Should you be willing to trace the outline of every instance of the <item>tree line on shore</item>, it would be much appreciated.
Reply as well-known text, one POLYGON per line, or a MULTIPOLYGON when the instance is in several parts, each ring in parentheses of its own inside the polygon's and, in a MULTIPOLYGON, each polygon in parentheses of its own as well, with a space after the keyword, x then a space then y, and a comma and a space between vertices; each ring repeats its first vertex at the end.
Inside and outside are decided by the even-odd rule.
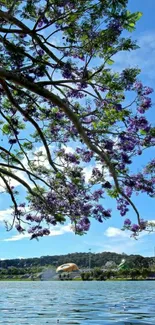
POLYGON ((91 253, 76 253, 61 255, 45 256, 22 259, 12 259, 0 260, 0 268, 6 269, 10 267, 22 268, 35 267, 41 267, 50 266, 57 267, 60 265, 71 262, 77 264, 79 268, 87 268, 89 265, 89 257, 91 260, 91 268, 98 267, 102 268, 107 262, 111 261, 119 265, 124 257, 130 269, 131 268, 143 268, 141 267, 148 268, 154 264, 154 257, 144 257, 140 255, 128 255, 124 253, 118 254, 113 252, 91 253))
POLYGON ((77 264, 79 268, 87 268, 89 265, 89 258, 91 258, 91 268, 98 267, 103 267, 107 262, 111 261, 119 265, 124 257, 130 269, 131 268, 149 268, 154 262, 154 257, 144 257, 140 255, 128 255, 124 253, 119 254, 112 252, 103 252, 101 253, 75 253, 63 255, 44 256, 38 257, 16 259, 12 259, 0 260, 0 269, 6 269, 10 267, 22 268, 33 267, 43 267, 52 265, 53 267, 57 267, 62 264, 69 263, 69 262, 77 264))
POLYGON ((102 270, 101 268, 97 268, 98 267, 95 268, 89 272, 83 272, 81 273, 81 277, 83 281, 96 280, 102 281, 112 279, 128 279, 135 280, 140 279, 155 278, 155 267, 153 271, 153 268, 133 268, 129 269, 113 270, 102 270))
MULTIPOLYGON (((109 252, 103 252, 95 254, 91 253, 74 253, 65 255, 45 256, 39 258, 17 259, 0 260, 0 279, 11 278, 21 278, 27 275, 32 277, 42 272, 47 268, 53 268, 54 270, 60 265, 65 263, 72 262, 77 264, 81 272, 81 278, 84 280, 92 280, 90 279, 103 280, 113 278, 130 278, 132 279, 140 277, 145 278, 150 277, 152 273, 155 269, 153 257, 144 257, 140 255, 128 255, 124 253, 120 254, 109 252), (125 258, 127 266, 127 269, 117 271, 117 268, 123 258, 125 258), (89 272, 89 262, 91 265, 91 272, 89 272)), ((66 274, 62 274, 60 278, 62 280, 66 280, 71 278, 66 274)))

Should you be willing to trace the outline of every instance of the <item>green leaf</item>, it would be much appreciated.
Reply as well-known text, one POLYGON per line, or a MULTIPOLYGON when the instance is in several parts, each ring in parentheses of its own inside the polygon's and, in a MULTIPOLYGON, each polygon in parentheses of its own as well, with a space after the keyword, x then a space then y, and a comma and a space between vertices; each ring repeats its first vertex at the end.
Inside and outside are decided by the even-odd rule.
POLYGON ((135 12, 135 18, 137 22, 142 16, 144 14, 141 12, 137 12, 136 14, 135 12))
POLYGON ((115 61, 111 59, 109 59, 105 62, 109 65, 115 64, 114 63, 115 61))
POLYGON ((117 190, 115 189, 113 190, 107 190, 107 194, 112 198, 117 198, 119 194, 117 190))
POLYGON ((140 130, 140 134, 142 135, 146 135, 148 133, 144 130, 140 130))
POLYGON ((8 124, 4 124, 2 130, 3 133, 5 134, 9 134, 10 132, 10 128, 8 124))

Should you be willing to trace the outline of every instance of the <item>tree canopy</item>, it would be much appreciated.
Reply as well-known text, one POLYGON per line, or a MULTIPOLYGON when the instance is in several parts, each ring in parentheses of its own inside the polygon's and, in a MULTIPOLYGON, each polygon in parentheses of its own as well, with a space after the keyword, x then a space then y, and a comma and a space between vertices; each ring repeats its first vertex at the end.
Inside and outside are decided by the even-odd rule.
MULTIPOLYGON (((62 255, 46 256, 23 259, 18 259, 0 260, 0 269, 14 267, 22 269, 32 267, 41 267, 50 266, 57 267, 63 264, 70 262, 77 264, 79 268, 89 268, 89 253, 70 253, 72 254, 62 255)), ((117 268, 121 262, 124 254, 119 254, 112 252, 104 252, 100 253, 91 253, 91 268, 97 267, 101 267, 105 268, 106 263, 110 261, 116 264, 117 268)), ((129 268, 141 268, 145 267, 146 268, 153 267, 154 261, 154 257, 145 257, 138 255, 126 255, 127 264, 129 268)))
POLYGON ((51 226, 64 223, 68 217, 76 234, 83 234, 89 230, 92 217, 101 223, 112 216, 112 210, 104 208, 106 195, 116 200, 117 206, 121 216, 125 216, 132 208, 138 218, 135 225, 128 216, 124 221, 124 229, 130 229, 134 236, 144 230, 153 230, 153 224, 144 219, 139 213, 132 197, 133 193, 147 193, 150 197, 154 197, 155 190, 154 186, 155 182, 154 172, 155 168, 155 160, 150 161, 136 173, 132 171, 135 157, 139 158, 139 169, 143 152, 147 150, 154 145, 155 128, 147 118, 147 112, 152 105, 150 95, 154 90, 142 84, 138 76, 141 71, 137 68, 127 68, 117 74, 112 68, 113 56, 122 51, 128 51, 137 49, 137 44, 128 35, 133 31, 142 14, 138 12, 132 13, 127 9, 127 0, 71 0, 29 0, 25 1, 3 0, 0 4, 0 113, 1 117, 0 124, 1 139, 0 152, 0 167, 1 189, 2 193, 6 192, 11 199, 12 213, 12 223, 7 224, 8 230, 15 225, 18 231, 22 232, 26 229, 35 238, 49 234, 51 226), (22 196, 12 184, 20 184, 23 188, 22 196), (87 166, 91 166, 91 176, 87 180, 86 173, 87 166))

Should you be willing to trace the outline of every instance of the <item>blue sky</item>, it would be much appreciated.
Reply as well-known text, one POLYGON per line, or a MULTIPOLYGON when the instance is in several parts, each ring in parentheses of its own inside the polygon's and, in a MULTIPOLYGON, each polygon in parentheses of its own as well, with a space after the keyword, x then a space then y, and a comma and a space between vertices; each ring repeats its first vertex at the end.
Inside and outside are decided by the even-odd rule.
MULTIPOLYGON (((107 221, 102 225, 94 221, 88 234, 84 236, 78 236, 73 234, 68 224, 64 226, 54 227, 50 237, 43 238, 38 241, 34 240, 30 241, 28 237, 20 235, 14 230, 7 233, 2 220, 10 218, 9 199, 4 195, 0 197, 0 259, 9 258, 24 258, 36 256, 63 254, 75 252, 86 252, 91 248, 92 252, 112 251, 120 253, 124 252, 128 254, 141 254, 145 256, 153 256, 155 243, 155 234, 142 234, 137 241, 129 237, 129 234, 120 230, 123 221, 118 212, 115 205, 115 201, 109 199, 105 199, 104 206, 108 208, 111 207, 113 211, 113 216, 111 220, 107 221)), ((143 16, 137 25, 136 31, 132 34, 132 38, 136 39, 141 48, 136 51, 129 53, 122 53, 117 55, 116 60, 115 69, 120 71, 123 67, 138 66, 142 69, 141 79, 145 85, 155 88, 155 70, 154 66, 155 50, 155 25, 154 20, 155 4, 154 0, 145 1, 137 0, 129 0, 129 9, 133 11, 143 11, 143 16)), ((155 207, 154 200, 149 198, 144 194, 133 199, 139 209, 142 217, 149 219, 155 219, 154 213, 155 207)), ((153 149, 140 161, 142 166, 146 159, 154 157, 155 152, 153 149)), ((153 106, 149 113, 150 122, 155 122, 155 113, 154 115, 155 106, 153 106)), ((130 217, 136 221, 134 214, 131 209, 130 217)), ((21 191, 21 202, 25 192, 21 191)), ((153 96, 153 103, 155 103, 155 93, 153 96)))

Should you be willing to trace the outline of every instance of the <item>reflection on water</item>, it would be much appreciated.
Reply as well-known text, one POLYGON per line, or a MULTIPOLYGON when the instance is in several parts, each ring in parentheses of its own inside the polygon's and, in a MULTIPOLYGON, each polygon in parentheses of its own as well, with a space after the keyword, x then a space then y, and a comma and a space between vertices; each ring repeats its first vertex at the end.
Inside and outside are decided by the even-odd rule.
POLYGON ((102 324, 113 325, 113 324, 122 325, 150 324, 155 325, 155 282, 86 282, 64 282, 0 282, 0 324, 29 325, 60 324, 71 324, 98 325, 102 324))

